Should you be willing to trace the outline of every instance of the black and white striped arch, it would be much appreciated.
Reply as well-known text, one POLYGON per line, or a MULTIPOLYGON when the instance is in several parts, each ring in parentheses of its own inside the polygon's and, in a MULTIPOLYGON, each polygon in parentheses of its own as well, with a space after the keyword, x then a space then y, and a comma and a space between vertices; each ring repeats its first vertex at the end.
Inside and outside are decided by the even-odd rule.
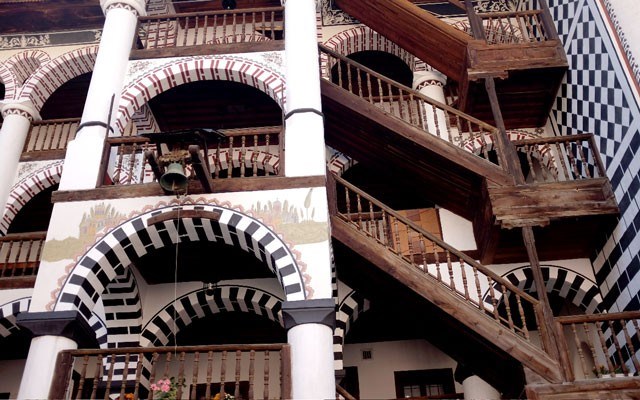
POLYGON ((140 338, 140 347, 152 347, 168 345, 174 336, 182 329, 188 326, 195 320, 207 317, 221 312, 242 312, 256 314, 283 325, 281 312, 282 304, 282 299, 273 294, 258 288, 236 285, 220 285, 215 288, 212 296, 206 296, 204 290, 198 290, 185 295, 168 304, 152 317, 143 329, 140 338))
POLYGON ((295 257, 278 235, 260 221, 243 213, 225 207, 209 205, 184 205, 166 207, 143 214, 125 222, 108 233, 85 253, 73 269, 65 282, 57 299, 54 311, 77 309, 88 319, 97 300, 105 290, 106 286, 131 265, 133 261, 153 250, 174 245, 176 240, 180 242, 214 241, 237 247, 253 255, 268 266, 282 285, 287 301, 302 300, 306 299, 304 280, 295 257), (147 219, 161 214, 180 210, 198 210, 220 213, 219 219, 191 218, 170 219, 158 224, 147 226, 147 219))
POLYGON ((24 297, 6 303, 0 306, 0 337, 5 338, 21 329, 16 324, 16 318, 19 313, 23 312, 27 312, 31 301, 31 297, 24 297))
POLYGON ((369 301, 354 291, 351 291, 340 303, 337 308, 336 317, 336 328, 334 332, 334 362, 335 370, 341 370, 344 368, 343 361, 344 339, 351 326, 359 316, 362 313, 368 310, 370 306, 369 301))

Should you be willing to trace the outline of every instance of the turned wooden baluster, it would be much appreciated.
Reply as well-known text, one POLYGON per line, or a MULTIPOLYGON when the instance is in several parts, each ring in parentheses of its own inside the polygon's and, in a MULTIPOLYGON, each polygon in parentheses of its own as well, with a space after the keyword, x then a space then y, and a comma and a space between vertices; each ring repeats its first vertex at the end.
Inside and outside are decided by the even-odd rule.
POLYGON ((560 163, 561 169, 563 174, 566 178, 567 180, 571 180, 571 177, 567 166, 565 161, 564 150, 560 143, 555 143, 554 146, 556 150, 558 155, 558 159, 560 163))
MULTIPOLYGON (((596 352, 595 344, 594 344, 591 333, 589 328, 589 324, 587 322, 583 322, 583 329, 585 333, 586 340, 590 350, 592 359, 593 360, 595 364, 595 368, 598 369, 598 363, 597 365, 598 358, 596 352)), ((596 376, 598 376, 598 373, 596 373, 596 376)))
POLYGON ((518 310, 520 318, 522 322, 522 331, 524 335, 524 337, 528 340, 530 338, 526 319, 521 300, 521 296, 519 294, 515 294, 518 310))
POLYGON ((515 332, 514 323, 512 318, 509 299, 506 287, 504 285, 500 284, 502 294, 503 304, 505 304, 506 314, 507 314, 507 318, 509 329, 513 332, 515 332))
POLYGON ((193 367, 192 366, 193 374, 192 378, 191 387, 190 398, 192 399, 196 399, 196 387, 198 382, 199 368, 199 364, 200 352, 196 351, 194 354, 193 367))
POLYGON ((139 354, 138 352, 138 357, 136 365, 135 381, 134 388, 133 397, 134 395, 134 400, 137 400, 139 397, 139 391, 141 378, 142 374, 143 364, 143 359, 144 355, 141 351, 139 354))
POLYGON ((95 399, 97 394, 98 383, 100 382, 101 373, 102 369, 102 358, 101 356, 97 356, 97 363, 94 375, 92 391, 90 397, 91 400, 95 399))
POLYGON ((248 400, 253 400, 254 398, 254 391, 255 369, 255 350, 251 350, 250 352, 249 369, 249 381, 248 396, 248 400))
POLYGON ((119 397, 124 400, 126 386, 128 377, 129 365, 130 357, 130 353, 126 353, 125 355, 124 368, 122 374, 122 378, 120 392, 119 397))
POLYGON ((588 375, 588 369, 585 356, 584 357, 584 353, 582 349, 581 342, 578 335, 575 323, 570 324, 573 335, 575 346, 580 358, 582 370, 585 377, 589 376, 588 375))
POLYGON ((534 182, 538 182, 536 174, 534 165, 532 159, 532 146, 528 145, 525 145, 525 152, 527 160, 529 167, 529 172, 534 182))
POLYGON ((480 284, 479 276, 477 267, 476 267, 474 263, 472 266, 473 270, 474 278, 476 286, 477 293, 478 299, 478 305, 480 310, 483 311, 485 310, 484 306, 484 302, 482 298, 482 294, 480 284))
POLYGON ((186 354, 183 350, 181 353, 180 351, 178 376, 176 381, 177 385, 177 390, 176 395, 177 399, 181 399, 182 395, 183 385, 185 384, 185 380, 186 380, 184 375, 185 371, 185 358, 186 354))
POLYGON ((264 376, 263 397, 265 399, 269 399, 269 379, 270 359, 270 355, 269 350, 265 350, 264 355, 264 376))
POLYGON ((80 376, 78 383, 76 398, 77 399, 81 399, 85 381, 86 377, 87 370, 89 362, 89 355, 84 355, 81 369, 80 376))
POLYGON ((588 179, 592 178, 589 168, 589 164, 587 159, 585 156, 583 148, 583 143, 584 142, 580 141, 576 143, 576 148, 577 146, 579 156, 583 167, 583 170, 585 174, 588 179))
POLYGON ((463 259, 459 257, 459 263, 461 271, 464 293, 465 300, 470 301, 470 297, 468 287, 466 272, 465 263, 463 259))
POLYGON ((225 349, 221 354, 221 360, 220 381, 220 388, 219 392, 220 394, 220 398, 223 399, 225 398, 225 392, 226 372, 226 368, 227 352, 225 349))
MULTIPOLYGON (((631 355, 631 359, 634 365, 636 372, 640 371, 640 363, 637 357, 627 326, 628 324, 626 320, 622 319, 621 322, 626 344, 631 355)), ((636 327, 636 334, 638 331, 636 327)))
POLYGON ((493 307, 493 314, 494 318, 496 321, 500 321, 500 317, 498 311, 498 304, 495 295, 495 291, 493 279, 490 277, 488 277, 489 291, 489 292, 491 303, 493 307))
MULTIPOLYGON (((623 358, 620 344, 617 337, 616 331, 614 328, 613 321, 609 319, 608 323, 610 330, 610 335, 612 339, 618 358, 619 365, 615 367, 620 367, 625 375, 627 375, 629 371, 624 362, 623 358)), ((616 369, 618 368, 613 368, 616 369)), ((614 372, 616 371, 611 371, 614 372)))
POLYGON ((439 259, 439 252, 440 250, 436 243, 437 242, 432 242, 433 246, 434 258, 436 269, 436 277, 439 282, 442 282, 442 278, 441 267, 439 259))
POLYGON ((450 280, 450 284, 449 285, 451 290, 454 291, 456 290, 456 287, 454 279, 454 273, 449 250, 445 250, 447 264, 449 275, 450 280))
POLYGON ((213 361, 214 355, 213 351, 208 351, 207 361, 206 384, 205 394, 205 398, 208 400, 211 398, 211 386, 213 371, 213 361))
POLYGON ((602 330, 597 324, 594 324, 596 331, 600 341, 600 348, 606 360, 608 369, 611 376, 614 376, 615 367, 611 361, 610 357, 608 357, 606 342, 603 331, 602 330))
POLYGON ((107 375, 106 386, 107 390, 105 392, 104 398, 105 400, 109 400, 110 389, 115 367, 116 360, 115 359, 115 354, 111 354, 110 357, 110 361, 111 359, 109 370, 107 375))
POLYGON ((241 350, 236 350, 236 357, 235 362, 236 366, 235 373, 235 377, 234 398, 239 399, 240 394, 240 390, 241 368, 241 362, 242 354, 241 350))

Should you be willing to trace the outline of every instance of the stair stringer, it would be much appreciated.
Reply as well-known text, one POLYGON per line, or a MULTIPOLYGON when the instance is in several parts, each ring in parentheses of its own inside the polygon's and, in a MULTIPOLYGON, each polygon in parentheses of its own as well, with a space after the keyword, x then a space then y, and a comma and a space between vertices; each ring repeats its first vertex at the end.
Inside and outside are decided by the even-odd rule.
POLYGON ((331 216, 332 236, 359 254, 365 257, 372 263, 386 273, 438 307, 451 316, 514 358, 552 383, 559 383, 563 381, 560 364, 546 353, 486 316, 469 305, 461 298, 433 279, 427 274, 422 274, 374 240, 359 232, 337 216, 331 216))

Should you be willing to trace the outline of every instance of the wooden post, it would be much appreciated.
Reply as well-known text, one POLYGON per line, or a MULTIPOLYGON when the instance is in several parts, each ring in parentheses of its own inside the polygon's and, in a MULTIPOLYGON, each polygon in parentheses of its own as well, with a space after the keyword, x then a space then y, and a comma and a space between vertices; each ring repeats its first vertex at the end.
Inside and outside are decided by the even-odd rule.
POLYGON ((481 19, 476 13, 473 4, 472 0, 465 0, 465 5, 470 25, 474 39, 486 41, 484 30, 481 19))
POLYGON ((543 12, 543 16, 542 21, 545 32, 548 40, 558 40, 559 38, 556 28, 553 21, 553 17, 552 17, 548 6, 546 0, 538 0, 540 8, 543 12))
POLYGON ((558 342, 564 340, 559 338, 560 332, 558 331, 552 311, 550 307, 543 275, 540 267, 539 260, 535 244, 535 239, 532 226, 526 226, 522 228, 523 240, 527 251, 538 298, 541 307, 542 321, 539 321, 541 326, 542 339, 545 344, 545 348, 548 354, 557 360, 560 364, 566 381, 573 381, 573 373, 566 345, 562 345, 558 342))
POLYGON ((53 378, 49 393, 49 399, 62 399, 66 398, 65 393, 69 385, 72 370, 73 358, 69 351, 63 351, 58 354, 56 364, 55 374, 53 378))
POLYGON ((281 363, 281 399, 292 399, 292 391, 291 368, 291 349, 289 344, 283 345, 280 351, 281 363))

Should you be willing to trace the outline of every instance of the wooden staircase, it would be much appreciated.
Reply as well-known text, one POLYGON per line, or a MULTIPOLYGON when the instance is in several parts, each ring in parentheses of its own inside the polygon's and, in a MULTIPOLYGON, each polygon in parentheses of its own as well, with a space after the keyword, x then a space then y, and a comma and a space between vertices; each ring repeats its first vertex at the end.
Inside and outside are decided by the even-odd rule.
POLYGON ((507 129, 544 125, 561 82, 568 67, 567 59, 544 0, 535 0, 531 10, 504 13, 488 13, 476 14, 471 7, 467 7, 460 1, 449 1, 468 12, 469 21, 455 28, 407 0, 384 0, 372 2, 365 2, 358 0, 335 0, 341 9, 446 75, 457 84, 459 91, 458 108, 466 113, 486 122, 495 124, 484 87, 484 78, 497 78, 496 86, 499 102, 505 106, 502 112, 507 129))
POLYGON ((542 259, 556 259, 560 256, 587 257, 593 246, 592 240, 598 232, 615 222, 619 209, 591 134, 524 140, 512 142, 502 140, 498 129, 446 105, 433 100, 320 45, 321 70, 324 78, 321 82, 322 101, 325 112, 325 140, 328 145, 350 156, 371 170, 412 180, 416 196, 424 198, 473 222, 481 259, 488 263, 498 263, 528 261, 518 227, 537 226, 538 250, 542 259), (527 182, 519 184, 505 167, 509 153, 520 155, 521 160, 516 159, 517 167, 527 172, 527 182), (558 247, 565 253, 558 254, 558 247))
POLYGON ((328 186, 333 237, 427 300, 471 330, 496 346, 550 382, 562 382, 563 376, 558 362, 544 350, 550 346, 546 340, 539 302, 479 263, 339 177, 331 176, 328 186), (527 309, 535 316, 537 329, 541 334, 542 349, 533 343, 530 328, 534 321, 527 321, 527 309))

